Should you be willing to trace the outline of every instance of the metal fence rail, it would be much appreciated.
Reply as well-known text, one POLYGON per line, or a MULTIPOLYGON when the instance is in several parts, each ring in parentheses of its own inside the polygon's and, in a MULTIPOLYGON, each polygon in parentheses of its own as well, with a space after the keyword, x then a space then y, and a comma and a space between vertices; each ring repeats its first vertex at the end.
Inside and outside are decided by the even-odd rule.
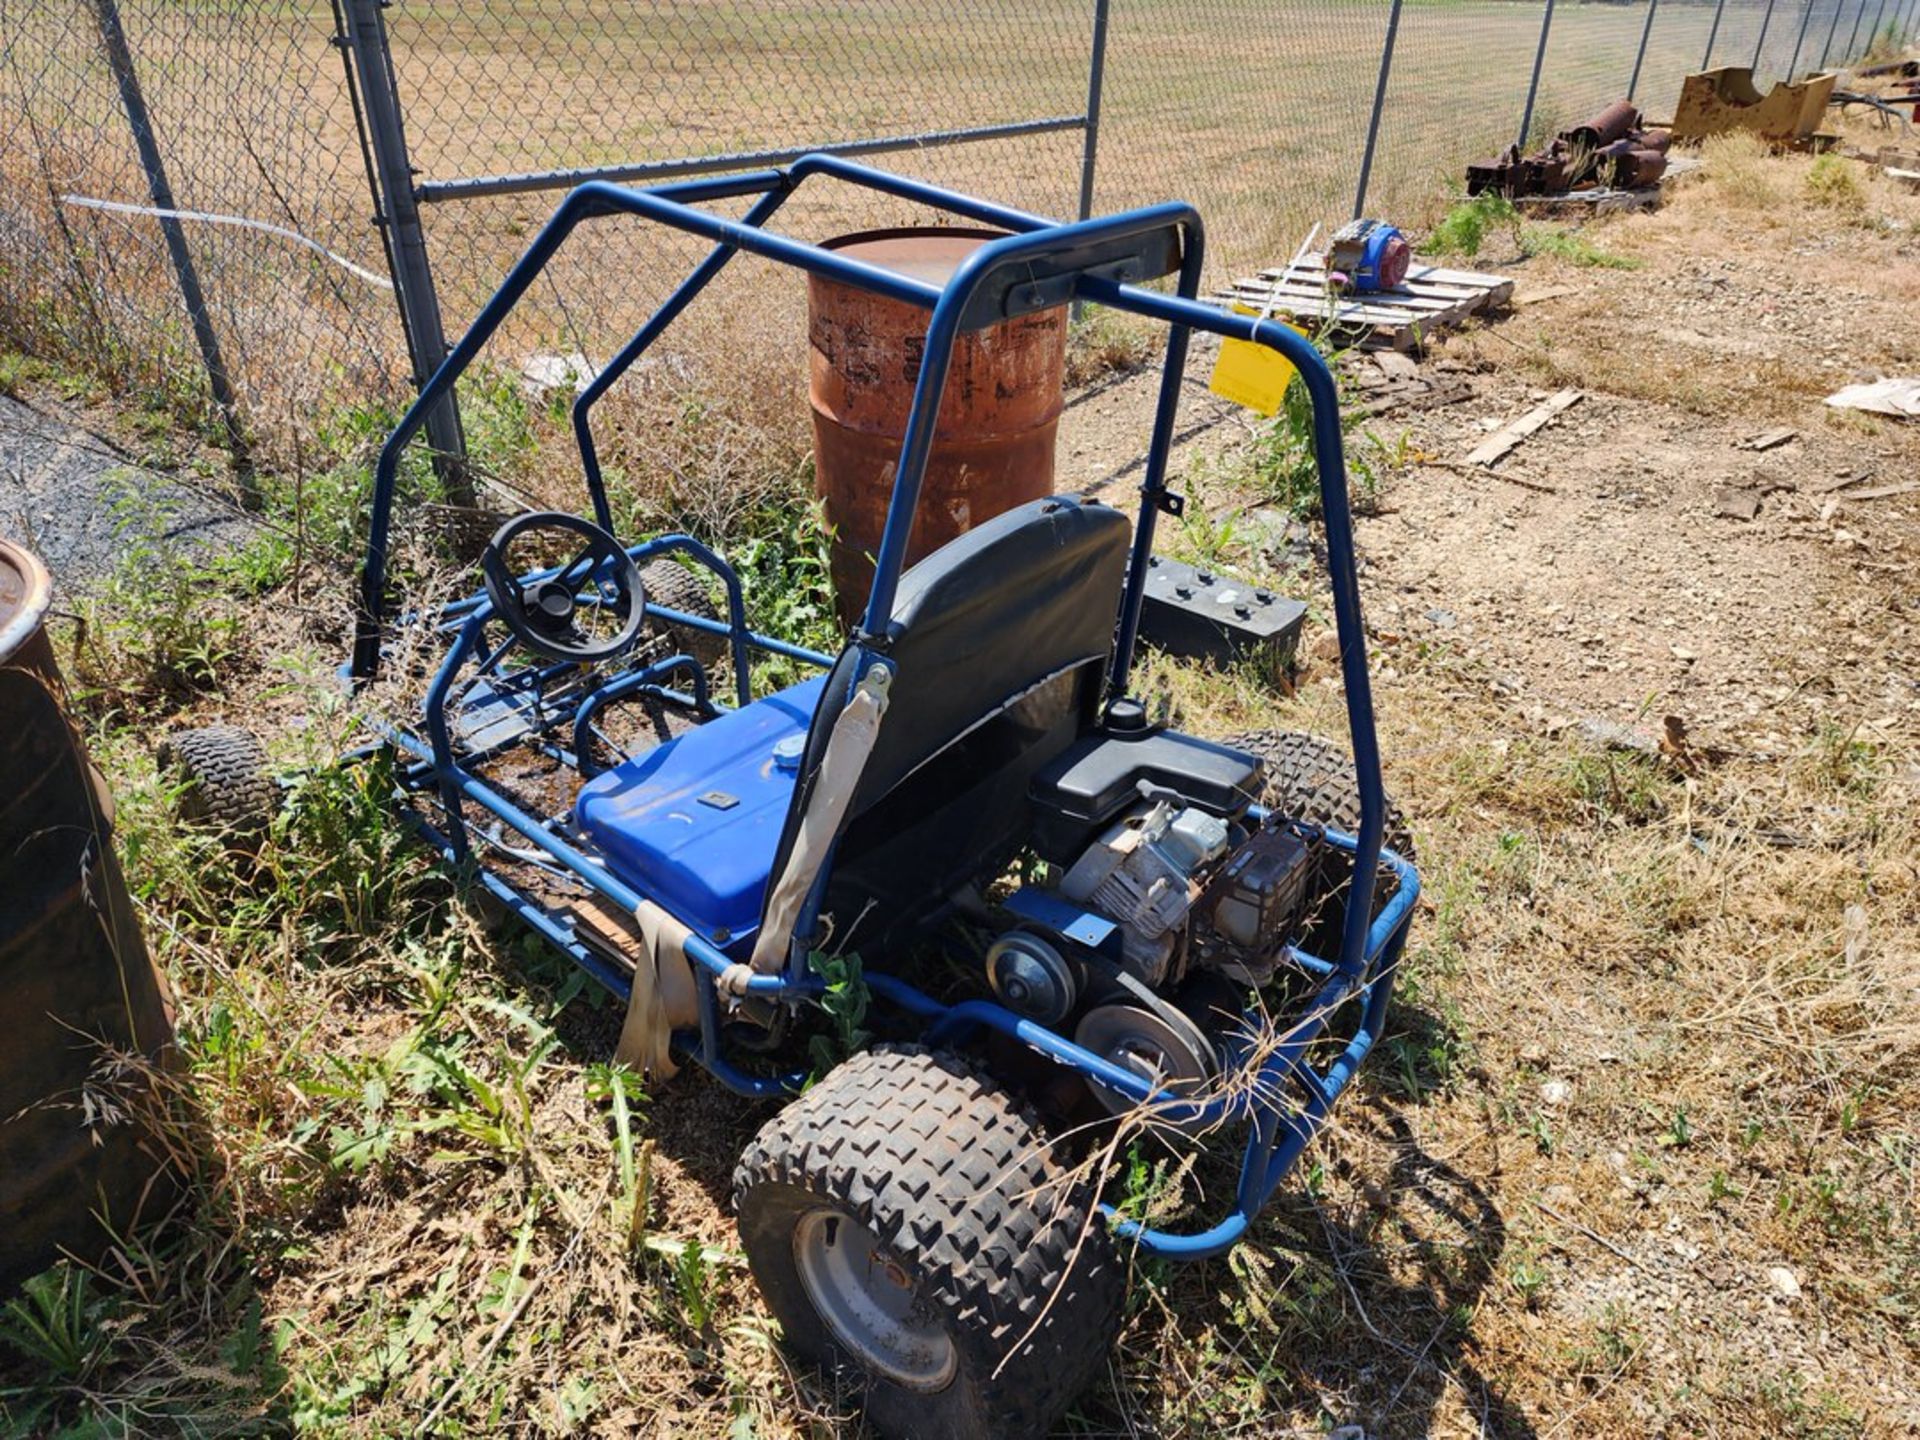
MULTIPOLYGON (((589 175, 640 180, 758 163, 828 147, 1042 213, 1072 214, 1182 197, 1206 214, 1217 274, 1284 258, 1309 228, 1365 208, 1416 226, 1440 213, 1462 168, 1520 136, 1542 137, 1628 92, 1654 117, 1671 111, 1683 75, 1706 64, 1752 65, 1761 84, 1891 48, 1912 36, 1920 0, 1028 0, 969 6, 934 0, 743 0, 723 5, 684 0, 243 0, 189 7, 173 0, 0 0, 0 340, 136 385, 229 404, 265 446, 372 400, 392 401, 434 366, 565 186, 589 175)), ((543 347, 605 358, 691 261, 678 243, 635 233, 585 246, 504 346, 504 361, 543 347)), ((899 208, 807 198, 791 221, 811 233, 908 218, 899 208)), ((433 425, 434 447, 458 457, 460 421, 451 406, 433 425)))

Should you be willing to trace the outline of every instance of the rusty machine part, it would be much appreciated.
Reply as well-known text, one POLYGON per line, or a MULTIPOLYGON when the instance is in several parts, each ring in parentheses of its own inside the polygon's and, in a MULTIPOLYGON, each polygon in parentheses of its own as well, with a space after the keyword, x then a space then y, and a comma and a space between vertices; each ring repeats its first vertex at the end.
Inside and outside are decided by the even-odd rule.
POLYGON ((0 1057, 0 1289, 10 1288, 69 1252, 90 1259, 141 1217, 163 1209, 173 1187, 164 1149, 140 1121, 107 1057, 110 1051, 162 1062, 172 1044, 170 1009, 163 983, 150 962, 110 838, 111 802, 61 704, 63 687, 42 621, 51 598, 50 577, 34 555, 0 540, 0 856, 0 1000, 12 1030, 0 1057))
POLYGON ((1623 140, 1640 125, 1640 113, 1630 100, 1620 100, 1611 104, 1589 120, 1565 131, 1560 136, 1573 150, 1591 153, 1623 140))
POLYGON ((1611 189, 1623 190, 1640 188, 1655 183, 1664 173, 1669 162, 1665 146, 1647 145, 1644 140, 1622 139, 1604 147, 1597 153, 1594 174, 1600 184, 1611 189))
POLYGON ((1834 91, 1837 76, 1831 73, 1814 74, 1800 81, 1776 83, 1764 97, 1754 85, 1750 67, 1722 67, 1686 76, 1671 127, 1674 141, 1692 143, 1716 135, 1745 129, 1775 147, 1816 148, 1832 139, 1818 133, 1834 91))
POLYGON ((1852 73, 1856 79, 1872 78, 1890 76, 1909 79, 1920 77, 1920 60, 1895 60, 1854 69, 1852 73))
POLYGON ((1665 171, 1672 134, 1665 128, 1643 128, 1643 116, 1628 100, 1616 101, 1588 120, 1562 132, 1542 150, 1522 156, 1517 145, 1511 145, 1491 162, 1467 166, 1467 189, 1470 196, 1490 192, 1509 197, 1562 194, 1590 185, 1616 189, 1631 189, 1654 184, 1665 171))
MULTIPOLYGON (((858 621, 868 594, 928 324, 926 311, 815 274, 809 277, 810 394, 815 440, 816 488, 834 532, 831 565, 841 618, 850 625, 858 621)), ((956 536, 1013 507, 1052 494, 1057 425, 1064 406, 1064 371, 1068 318, 1064 306, 1003 321, 961 337, 953 354, 907 556, 909 566, 956 536)), ((986 229, 923 227, 862 232, 825 242, 831 250, 938 286, 968 254, 1001 232, 986 229)))

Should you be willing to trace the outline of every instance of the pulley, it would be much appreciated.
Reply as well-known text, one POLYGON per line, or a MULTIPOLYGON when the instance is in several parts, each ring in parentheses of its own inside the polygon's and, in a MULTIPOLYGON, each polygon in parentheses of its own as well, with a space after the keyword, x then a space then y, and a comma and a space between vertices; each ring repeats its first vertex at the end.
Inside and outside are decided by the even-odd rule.
POLYGON ((1025 930, 1012 930, 1000 936, 989 949, 985 962, 988 981, 998 999, 1018 1014, 1044 1024, 1055 1024, 1071 1012, 1079 991, 1073 969, 1052 942, 1025 930))
MULTIPOLYGON (((1083 1017, 1075 1032, 1075 1042, 1116 1066, 1139 1076, 1155 1089, 1181 1098, 1198 1094, 1219 1074, 1220 1062, 1212 1044, 1198 1027, 1168 1004, 1151 1009, 1141 1005, 1119 1002, 1096 1006, 1083 1017)), ((1133 1109, 1138 1102, 1095 1082, 1092 1088, 1105 1107, 1117 1114, 1133 1109)))

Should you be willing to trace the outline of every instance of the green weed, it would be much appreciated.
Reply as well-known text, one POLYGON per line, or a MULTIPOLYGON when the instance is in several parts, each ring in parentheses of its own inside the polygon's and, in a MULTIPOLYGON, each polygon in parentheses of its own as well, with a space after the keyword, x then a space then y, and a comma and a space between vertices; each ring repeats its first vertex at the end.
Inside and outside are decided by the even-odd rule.
POLYGON ((640 1077, 621 1064, 598 1063, 588 1067, 586 1078, 587 1096, 593 1103, 607 1105, 613 1128, 613 1139, 619 1189, 618 1202, 622 1212, 629 1216, 628 1239, 630 1247, 645 1225, 648 1181, 636 1142, 636 1122, 646 1098, 640 1077))
POLYGON ((827 1033, 810 1036, 809 1055, 816 1079, 844 1060, 865 1049, 872 1039, 871 1033, 865 1028, 871 997, 863 975, 860 957, 856 954, 831 954, 817 951, 809 956, 810 968, 827 983, 819 1003, 828 1025, 827 1033))
POLYGON ((1573 755, 1568 767, 1568 786, 1578 802, 1592 813, 1634 824, 1647 823, 1664 813, 1670 780, 1652 759, 1635 753, 1625 754, 1608 751, 1584 751, 1573 755))
POLYGON ((1806 198, 1813 204, 1845 215, 1858 216, 1866 210, 1867 195, 1861 183, 1855 163, 1837 154, 1828 153, 1816 157, 1806 175, 1803 185, 1806 198))
POLYGON ((141 713, 174 704, 213 688, 238 650, 240 620, 210 583, 206 570, 162 539, 173 518, 167 510, 125 488, 113 501, 120 551, 114 570, 98 591, 77 601, 72 676, 82 702, 95 712, 141 713))
POLYGON ((1510 231, 1518 244, 1520 218, 1511 201, 1497 193, 1487 192, 1464 200, 1453 206, 1419 246, 1423 253, 1444 256, 1457 256, 1471 259, 1478 256, 1490 233, 1502 229, 1510 231))
POLYGON ((112 1302, 93 1293, 89 1272, 75 1265, 65 1263, 27 1279, 18 1295, 0 1308, 0 1345, 44 1370, 55 1380, 70 1384, 84 1383, 101 1363, 112 1346, 111 1316, 112 1302))
MULTIPOLYGON (((810 497, 767 505, 748 516, 743 535, 731 545, 729 558, 739 575, 749 622, 762 632, 794 644, 834 654, 845 640, 835 607, 830 562, 832 534, 819 502, 810 497)), ((789 663, 770 656, 756 660, 756 673, 765 674, 769 685, 781 685, 798 674, 789 663)))
POLYGON ((1642 268, 1644 262, 1636 258, 1608 251, 1582 234, 1552 225, 1529 223, 1520 230, 1520 249, 1529 257, 1543 255, 1553 256, 1580 266, 1629 270, 1642 268))
MULTIPOLYGON (((1303 382, 1296 378, 1289 387, 1278 413, 1258 428, 1242 459, 1245 483, 1261 503, 1275 506, 1305 520, 1321 515, 1322 493, 1314 440, 1312 404, 1303 382)), ((1347 402, 1343 383, 1341 427, 1348 440, 1344 447, 1350 500, 1362 512, 1373 506, 1385 471, 1405 459, 1405 441, 1397 447, 1381 442, 1364 425, 1364 416, 1347 402)))

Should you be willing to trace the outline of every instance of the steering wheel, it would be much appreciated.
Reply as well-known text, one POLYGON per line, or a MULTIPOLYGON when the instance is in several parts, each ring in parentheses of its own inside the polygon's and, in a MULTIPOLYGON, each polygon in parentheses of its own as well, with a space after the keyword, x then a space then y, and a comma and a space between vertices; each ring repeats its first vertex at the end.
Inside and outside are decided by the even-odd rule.
POLYGON ((509 521, 497 531, 479 558, 485 585, 495 615, 529 648, 550 659, 591 663, 617 657, 635 645, 645 620, 645 595, 639 569, 614 536, 596 524, 570 513, 529 511, 509 521), (540 563, 562 538, 577 551, 572 558, 548 575, 540 563), (527 553, 517 562, 511 552, 518 542, 527 553))

